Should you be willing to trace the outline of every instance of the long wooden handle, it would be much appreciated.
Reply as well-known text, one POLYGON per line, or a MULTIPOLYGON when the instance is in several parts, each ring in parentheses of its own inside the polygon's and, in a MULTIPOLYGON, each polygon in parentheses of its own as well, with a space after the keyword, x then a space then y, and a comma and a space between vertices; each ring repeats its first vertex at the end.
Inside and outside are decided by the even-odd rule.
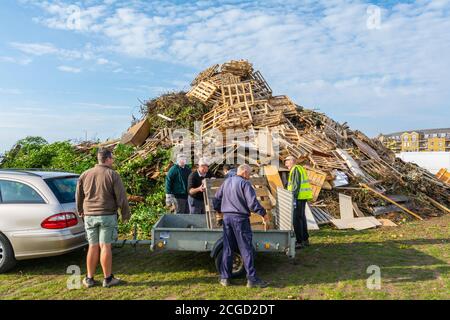
POLYGON ((420 220, 423 220, 423 218, 401 205, 384 195, 377 191, 371 188, 365 184, 364 183, 360 183, 361 186, 371 191, 380 197, 389 202, 397 206, 403 210, 416 218, 420 220))

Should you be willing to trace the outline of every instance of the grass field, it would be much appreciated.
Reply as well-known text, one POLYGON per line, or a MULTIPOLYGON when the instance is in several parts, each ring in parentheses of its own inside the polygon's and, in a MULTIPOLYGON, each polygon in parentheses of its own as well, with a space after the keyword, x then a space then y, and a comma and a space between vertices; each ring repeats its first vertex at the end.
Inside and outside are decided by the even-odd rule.
MULTIPOLYGON (((272 283, 268 289, 246 289, 244 279, 235 280, 235 286, 225 288, 220 286, 213 262, 207 253, 150 253, 148 247, 114 249, 114 267, 116 276, 127 281, 119 287, 105 289, 99 286, 89 289, 68 290, 66 284, 68 277, 66 270, 69 265, 79 265, 85 274, 85 252, 79 251, 64 256, 20 262, 14 270, 0 276, 0 299, 7 299, 450 299, 450 215, 421 222, 411 222, 400 227, 361 231, 341 231, 325 228, 311 235, 312 246, 297 253, 297 264, 292 265, 284 255, 257 255, 256 266, 259 276, 272 283), (381 290, 369 290, 366 285, 368 276, 367 267, 375 264, 381 268, 381 290)), ((102 279, 99 268, 97 279, 102 279)))

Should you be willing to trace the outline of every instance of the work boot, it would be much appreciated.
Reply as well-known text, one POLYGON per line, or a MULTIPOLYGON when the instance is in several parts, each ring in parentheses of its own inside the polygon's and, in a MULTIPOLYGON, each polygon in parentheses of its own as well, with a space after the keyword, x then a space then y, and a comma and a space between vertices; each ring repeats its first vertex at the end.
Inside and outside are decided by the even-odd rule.
POLYGON ((121 283, 121 280, 117 278, 116 279, 112 273, 111 276, 103 280, 103 287, 108 287, 115 286, 121 283))
POLYGON ((264 288, 268 286, 268 283, 260 279, 253 281, 248 280, 247 283, 247 287, 249 288, 253 288, 257 287, 260 288, 264 288))
POLYGON ((305 248, 304 247, 303 243, 299 243, 297 242, 295 246, 296 251, 297 250, 305 248))
POLYGON ((231 285, 231 283, 229 279, 220 279, 219 283, 223 286, 226 287, 231 285))
POLYGON ((86 288, 90 288, 94 286, 95 284, 95 282, 93 278, 90 278, 86 276, 83 280, 82 282, 83 284, 86 288))

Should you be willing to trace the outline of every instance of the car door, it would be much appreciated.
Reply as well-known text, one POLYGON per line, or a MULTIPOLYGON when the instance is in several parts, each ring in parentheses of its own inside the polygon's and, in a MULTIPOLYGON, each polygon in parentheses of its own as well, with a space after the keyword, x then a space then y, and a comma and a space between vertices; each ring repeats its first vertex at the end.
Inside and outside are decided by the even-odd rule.
POLYGON ((36 188, 27 182, 18 180, 1 178, 0 181, 0 231, 7 232, 31 230, 35 230, 40 229, 40 225, 43 220, 58 210, 58 204, 52 203, 36 188))

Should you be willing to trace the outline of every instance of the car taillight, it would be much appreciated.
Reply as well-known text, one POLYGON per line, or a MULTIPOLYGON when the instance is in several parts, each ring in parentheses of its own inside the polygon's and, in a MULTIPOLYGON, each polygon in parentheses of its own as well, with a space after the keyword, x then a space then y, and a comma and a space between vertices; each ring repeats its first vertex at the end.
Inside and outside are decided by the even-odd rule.
POLYGON ((66 228, 77 225, 78 221, 77 217, 74 213, 70 212, 65 212, 57 214, 51 216, 46 219, 41 223, 41 227, 47 229, 61 229, 66 228))

